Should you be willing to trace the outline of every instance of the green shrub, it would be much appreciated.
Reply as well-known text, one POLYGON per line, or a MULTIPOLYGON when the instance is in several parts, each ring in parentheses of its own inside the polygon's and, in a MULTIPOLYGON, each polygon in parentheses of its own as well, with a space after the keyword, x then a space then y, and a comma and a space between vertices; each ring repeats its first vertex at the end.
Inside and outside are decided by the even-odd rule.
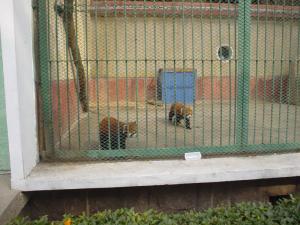
POLYGON ((300 224, 300 199, 292 197, 289 199, 280 200, 278 204, 274 206, 268 203, 243 203, 225 207, 218 207, 201 212, 193 211, 178 213, 173 213, 169 214, 150 210, 139 214, 132 209, 119 209, 115 211, 108 210, 100 212, 90 216, 83 214, 79 216, 65 215, 62 221, 49 221, 46 216, 42 217, 37 220, 31 221, 27 218, 17 218, 8 225, 63 225, 67 219, 71 219, 71 224, 74 225, 253 225, 296 225, 300 224))

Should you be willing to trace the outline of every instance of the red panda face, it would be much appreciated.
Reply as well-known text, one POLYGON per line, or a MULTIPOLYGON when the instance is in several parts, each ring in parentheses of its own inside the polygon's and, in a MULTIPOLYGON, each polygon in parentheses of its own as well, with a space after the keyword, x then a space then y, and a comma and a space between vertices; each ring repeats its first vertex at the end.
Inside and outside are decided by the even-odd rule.
POLYGON ((136 137, 137 133, 137 123, 135 122, 130 122, 126 125, 127 133, 127 137, 131 138, 136 137))
POLYGON ((187 117, 185 118, 189 118, 188 119, 192 117, 192 109, 189 107, 185 107, 184 110, 184 115, 187 117))

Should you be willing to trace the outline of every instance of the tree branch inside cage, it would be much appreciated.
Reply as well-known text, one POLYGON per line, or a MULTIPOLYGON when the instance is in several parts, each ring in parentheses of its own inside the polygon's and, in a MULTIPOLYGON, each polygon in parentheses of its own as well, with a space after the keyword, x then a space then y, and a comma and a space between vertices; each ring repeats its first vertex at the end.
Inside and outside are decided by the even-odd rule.
POLYGON ((70 50, 73 61, 77 71, 77 76, 74 76, 74 79, 76 79, 76 84, 75 86, 78 93, 81 106, 83 112, 87 112, 88 110, 88 104, 86 90, 86 81, 84 68, 82 63, 81 56, 78 44, 76 40, 76 35, 74 22, 73 15, 73 1, 75 0, 64 0, 64 5, 61 4, 57 2, 56 5, 56 11, 58 15, 62 17, 66 34, 66 37, 68 41, 69 50, 70 50))

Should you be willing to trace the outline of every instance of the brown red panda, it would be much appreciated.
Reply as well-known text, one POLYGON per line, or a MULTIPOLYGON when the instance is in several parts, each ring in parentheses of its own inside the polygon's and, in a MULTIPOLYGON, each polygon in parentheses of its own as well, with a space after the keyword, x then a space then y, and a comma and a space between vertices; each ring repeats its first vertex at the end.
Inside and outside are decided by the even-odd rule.
POLYGON ((134 122, 125 123, 118 120, 113 117, 105 117, 100 123, 99 131, 101 148, 104 150, 113 149, 126 149, 126 141, 127 137, 135 137, 137 132, 137 125, 136 121, 134 122))
POLYGON ((178 103, 173 103, 170 108, 169 115, 169 120, 173 122, 175 124, 177 124, 180 123, 183 119, 185 128, 190 129, 191 129, 190 125, 190 121, 192 116, 192 108, 181 103, 177 102, 178 103))

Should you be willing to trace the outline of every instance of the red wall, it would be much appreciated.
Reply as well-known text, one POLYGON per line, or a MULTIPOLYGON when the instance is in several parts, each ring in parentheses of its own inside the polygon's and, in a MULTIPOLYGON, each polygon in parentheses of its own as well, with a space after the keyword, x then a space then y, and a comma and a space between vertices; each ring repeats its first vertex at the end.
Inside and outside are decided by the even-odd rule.
MULTIPOLYGON (((126 78, 118 78, 118 90, 117 87, 117 82, 116 78, 110 78, 108 79, 102 78, 98 80, 98 88, 96 79, 90 79, 87 85, 89 96, 89 100, 90 104, 97 105, 97 87, 99 92, 99 103, 105 106, 107 99, 107 92, 110 103, 116 102, 117 98, 117 89, 119 102, 126 101, 126 89, 129 102, 136 102, 136 85, 138 88, 138 102, 145 102, 145 90, 149 100, 153 100, 155 96, 156 83, 155 78, 147 78, 145 83, 145 78, 128 78, 126 84, 126 78)), ((58 84, 55 80, 52 85, 53 118, 55 134, 56 137, 60 136, 76 121, 78 114, 78 106, 79 108, 75 86, 73 80, 69 81, 69 88, 66 80, 61 80, 58 84), (68 91, 69 97, 67 94, 68 91)), ((227 76, 221 79, 218 77, 198 77, 196 85, 196 100, 200 100, 203 96, 205 100, 211 100, 213 95, 213 100, 220 100, 222 94, 222 100, 225 101, 230 98, 230 88, 232 99, 235 95, 235 79, 227 76)), ((263 99, 265 89, 266 96, 272 96, 272 83, 274 86, 274 100, 279 102, 280 94, 280 86, 281 88, 282 96, 286 96, 287 86, 287 79, 283 77, 281 85, 280 77, 276 77, 274 80, 274 85, 271 79, 265 81, 261 78, 257 80, 257 94, 258 98, 263 99)), ((254 77, 250 81, 250 96, 254 98, 256 89, 256 81, 254 77)))
POLYGON ((77 96, 73 80, 69 81, 69 85, 66 79, 59 82, 55 81, 52 82, 52 109, 53 107, 52 114, 53 120, 54 136, 55 140, 65 132, 68 128, 68 127, 72 125, 76 119, 78 115, 78 109, 77 111, 78 105, 77 96))

